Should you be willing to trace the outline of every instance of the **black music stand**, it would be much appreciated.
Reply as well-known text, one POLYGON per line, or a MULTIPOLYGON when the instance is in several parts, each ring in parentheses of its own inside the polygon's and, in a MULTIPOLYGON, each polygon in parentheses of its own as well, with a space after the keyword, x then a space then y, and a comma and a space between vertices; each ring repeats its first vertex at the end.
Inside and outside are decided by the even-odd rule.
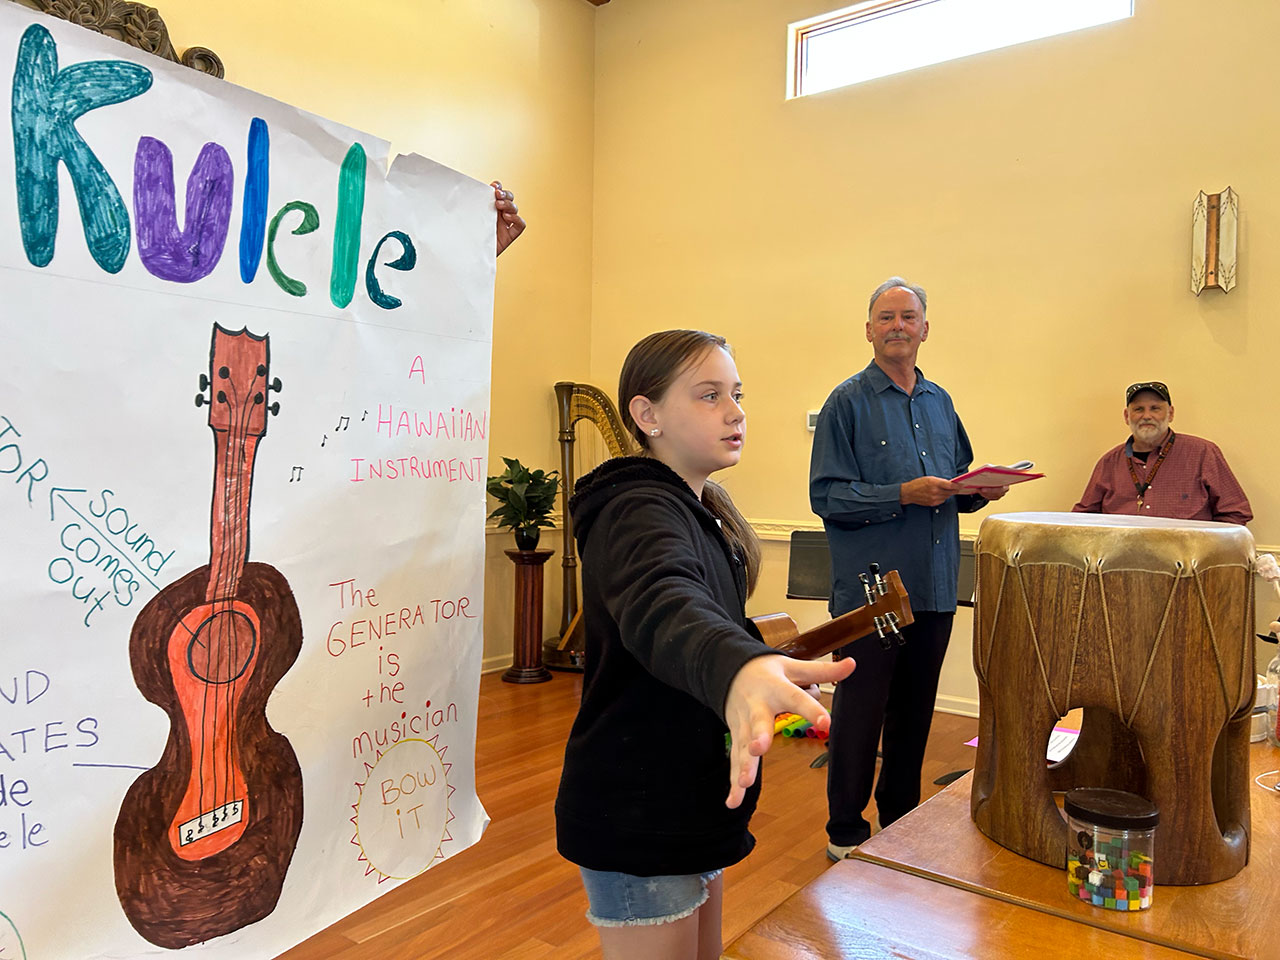
MULTIPOLYGON (((828 542, 824 531, 796 531, 790 534, 787 593, 787 599, 826 600, 830 597, 831 563, 828 542)), ((959 605, 972 607, 976 573, 976 563, 973 540, 961 540, 960 547, 958 587, 957 592, 959 605)))
POLYGON ((831 562, 827 539, 824 531, 804 531, 796 530, 791 532, 789 549, 787 599, 828 600, 830 596, 831 578, 831 562))

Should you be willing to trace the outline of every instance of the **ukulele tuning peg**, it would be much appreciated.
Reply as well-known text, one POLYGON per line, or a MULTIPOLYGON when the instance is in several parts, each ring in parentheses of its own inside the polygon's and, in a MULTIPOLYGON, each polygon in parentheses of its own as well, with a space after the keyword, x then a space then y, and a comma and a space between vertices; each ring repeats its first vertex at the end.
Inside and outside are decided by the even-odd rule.
POLYGON ((275 377, 267 389, 273 392, 281 392, 282 388, 282 382, 279 377, 275 377))
POLYGON ((202 392, 208 389, 210 385, 210 381, 207 375, 202 372, 199 377, 199 390, 202 392))
POLYGON ((271 404, 268 408, 273 416, 279 414, 280 405, 278 401, 271 404))
POLYGON ((883 650, 891 650, 893 643, 889 632, 891 628, 885 617, 875 616, 873 622, 877 637, 883 650))
POLYGON ((880 574, 880 568, 879 564, 872 561, 869 565, 871 580, 877 592, 882 596, 887 593, 887 586, 880 574))
POLYGON ((899 646, 905 645, 906 639, 899 628, 899 619, 895 613, 890 612, 885 615, 885 623, 888 631, 899 646))
POLYGON ((874 604, 876 599, 874 595, 871 583, 866 573, 860 573, 858 576, 863 588, 867 604, 874 604))
POLYGON ((198 408, 205 404, 207 400, 203 393, 197 393, 194 398, 195 406, 198 408))

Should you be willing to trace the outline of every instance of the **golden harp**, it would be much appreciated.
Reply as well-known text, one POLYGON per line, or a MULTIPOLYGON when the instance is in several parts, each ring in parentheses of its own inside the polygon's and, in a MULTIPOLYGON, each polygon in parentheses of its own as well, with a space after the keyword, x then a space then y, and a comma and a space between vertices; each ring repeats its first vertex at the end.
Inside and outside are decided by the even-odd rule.
POLYGON ((561 455, 561 498, 563 541, 562 578, 562 614, 559 634, 544 641, 543 662, 551 669, 582 670, 585 643, 579 600, 576 546, 568 504, 580 467, 586 472, 605 459, 634 453, 635 445, 623 428, 620 416, 614 403, 604 391, 590 384, 563 381, 555 383, 558 413, 558 437, 561 455), (579 438, 578 427, 584 423, 589 425, 579 438))

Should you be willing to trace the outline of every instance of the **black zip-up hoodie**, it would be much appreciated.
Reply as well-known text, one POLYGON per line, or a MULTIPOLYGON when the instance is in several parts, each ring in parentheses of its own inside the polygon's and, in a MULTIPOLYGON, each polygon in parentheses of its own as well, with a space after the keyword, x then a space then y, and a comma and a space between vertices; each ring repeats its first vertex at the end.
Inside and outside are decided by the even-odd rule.
POLYGON ((644 876, 704 873, 741 861, 755 845, 747 826, 760 792, 759 777, 735 811, 724 807, 730 783, 723 711, 730 683, 744 662, 771 652, 745 617, 746 573, 715 520, 676 472, 652 457, 612 458, 579 480, 569 506, 583 563, 583 616, 587 644, 582 702, 569 738, 556 806, 558 850, 568 860, 584 867, 644 876))

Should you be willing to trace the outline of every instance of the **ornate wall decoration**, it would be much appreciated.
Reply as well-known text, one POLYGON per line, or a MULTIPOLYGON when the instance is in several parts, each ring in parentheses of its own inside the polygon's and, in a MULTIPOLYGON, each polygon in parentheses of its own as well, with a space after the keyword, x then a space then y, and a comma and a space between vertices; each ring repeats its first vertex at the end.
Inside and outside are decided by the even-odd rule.
POLYGON ((11 0, 29 8, 37 10, 122 41, 137 48, 218 78, 226 76, 222 60, 206 47, 192 46, 179 54, 174 47, 163 19, 155 8, 130 0, 11 0))
POLYGON ((1235 287, 1238 255, 1237 247, 1239 208, 1239 196, 1229 186, 1217 194, 1199 193, 1193 204, 1193 233, 1191 289, 1198 296, 1206 288, 1220 288, 1224 293, 1235 287))

